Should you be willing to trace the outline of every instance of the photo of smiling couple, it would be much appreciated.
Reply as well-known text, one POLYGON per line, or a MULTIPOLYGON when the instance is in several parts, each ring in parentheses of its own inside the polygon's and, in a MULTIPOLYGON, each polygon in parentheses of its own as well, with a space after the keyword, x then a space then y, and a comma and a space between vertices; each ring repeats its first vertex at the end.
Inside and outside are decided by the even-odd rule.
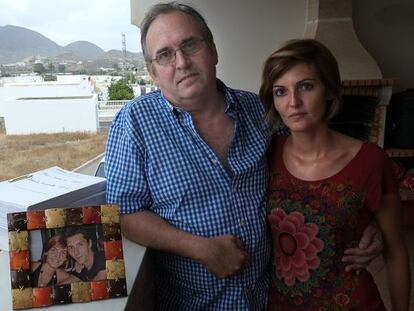
POLYGON ((42 230, 42 241, 43 248, 39 260, 31 261, 32 279, 32 287, 45 287, 83 281, 94 281, 106 279, 105 258, 100 239, 102 235, 100 232, 100 226, 95 225, 78 227, 69 227, 62 230, 54 229, 42 230))

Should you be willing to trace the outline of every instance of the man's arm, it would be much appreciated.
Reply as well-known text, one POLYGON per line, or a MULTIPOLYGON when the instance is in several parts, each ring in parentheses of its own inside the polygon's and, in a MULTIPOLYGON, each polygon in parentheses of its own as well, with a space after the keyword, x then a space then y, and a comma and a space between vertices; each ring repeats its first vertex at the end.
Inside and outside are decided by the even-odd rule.
POLYGON ((179 229, 173 226, 156 214, 150 211, 146 210, 135 213, 121 215, 121 228, 124 235, 129 239, 144 246, 190 258, 204 265, 208 270, 219 278, 223 278, 228 277, 240 271, 248 263, 249 257, 244 248, 241 241, 232 235, 227 235, 209 238, 194 235, 179 229))

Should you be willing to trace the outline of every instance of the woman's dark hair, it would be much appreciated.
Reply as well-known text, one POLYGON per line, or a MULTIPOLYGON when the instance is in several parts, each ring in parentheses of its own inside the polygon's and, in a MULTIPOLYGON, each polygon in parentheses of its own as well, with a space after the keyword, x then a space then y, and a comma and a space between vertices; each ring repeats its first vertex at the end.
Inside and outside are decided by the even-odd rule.
POLYGON ((266 113, 266 120, 274 127, 278 126, 281 122, 280 117, 274 106, 273 91, 273 83, 296 64, 303 63, 313 65, 316 69, 320 79, 326 89, 326 94, 329 99, 327 100, 324 120, 328 121, 339 112, 341 101, 341 82, 339 70, 337 62, 335 58, 328 48, 318 41, 311 39, 296 39, 288 41, 281 47, 275 51, 268 57, 263 66, 262 78, 262 82, 259 93, 260 98, 265 107, 266 113))
POLYGON ((174 2, 163 3, 159 3, 152 6, 146 13, 140 25, 141 37, 141 45, 145 61, 146 61, 148 65, 151 61, 151 55, 149 55, 146 44, 146 39, 149 28, 156 18, 160 15, 169 13, 174 12, 181 12, 188 15, 192 17, 198 26, 200 32, 203 38, 209 47, 212 47, 214 44, 213 37, 212 33, 207 24, 204 18, 195 9, 188 5, 182 4, 174 1, 174 2))

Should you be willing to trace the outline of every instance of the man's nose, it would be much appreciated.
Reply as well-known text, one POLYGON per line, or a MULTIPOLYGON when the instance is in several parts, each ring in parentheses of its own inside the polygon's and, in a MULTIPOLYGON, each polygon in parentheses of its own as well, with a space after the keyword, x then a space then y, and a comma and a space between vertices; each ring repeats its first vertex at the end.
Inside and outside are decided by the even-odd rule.
POLYGON ((181 50, 177 50, 175 56, 175 62, 176 68, 184 68, 188 67, 191 62, 190 57, 185 55, 181 50))

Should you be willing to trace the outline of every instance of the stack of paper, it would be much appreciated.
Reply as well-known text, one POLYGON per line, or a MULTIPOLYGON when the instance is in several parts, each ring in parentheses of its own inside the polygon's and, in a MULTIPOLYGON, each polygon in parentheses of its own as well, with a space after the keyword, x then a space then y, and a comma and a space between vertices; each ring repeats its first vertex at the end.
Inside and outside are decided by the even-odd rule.
POLYGON ((106 181, 104 178, 86 175, 65 170, 58 167, 53 167, 33 173, 7 181, 0 182, 0 249, 8 250, 8 242, 7 213, 20 212, 25 212, 28 210, 40 210, 48 208, 71 207, 77 207, 89 205, 99 205, 105 203, 105 197, 106 181))

